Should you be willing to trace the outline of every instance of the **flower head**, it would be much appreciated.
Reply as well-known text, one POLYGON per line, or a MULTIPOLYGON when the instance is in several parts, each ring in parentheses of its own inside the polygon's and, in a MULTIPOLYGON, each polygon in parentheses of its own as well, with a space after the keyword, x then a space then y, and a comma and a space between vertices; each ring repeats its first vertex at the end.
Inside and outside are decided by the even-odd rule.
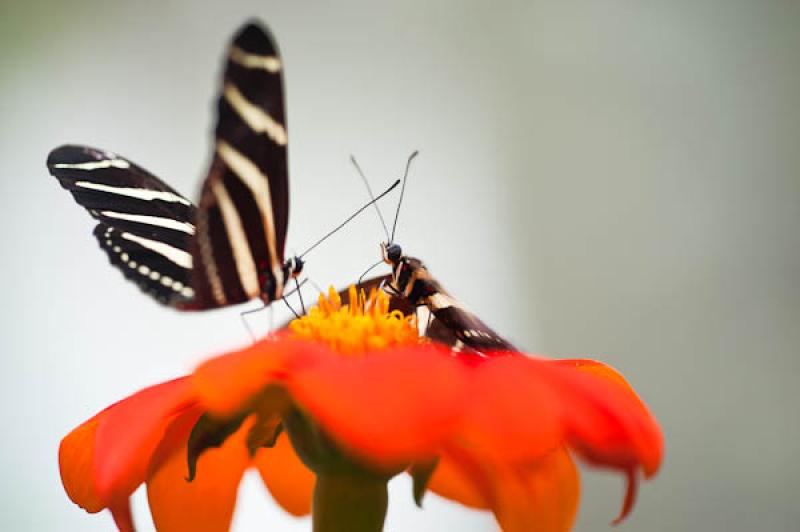
POLYGON ((379 486, 398 471, 407 470, 414 476, 417 501, 427 489, 473 507, 491 509, 505 532, 569 529, 578 504, 578 478, 572 456, 622 471, 630 483, 621 517, 631 509, 639 475, 652 476, 658 469, 663 453, 661 432, 651 414, 618 372, 598 362, 587 360, 552 360, 505 352, 476 362, 419 338, 413 319, 388 310, 388 299, 378 292, 366 299, 351 289, 348 306, 334 292, 286 330, 244 349, 208 360, 189 376, 143 390, 91 418, 61 441, 60 460, 63 484, 70 498, 90 513, 109 507, 121 529, 132 529, 127 499, 139 484, 146 481, 151 512, 158 530, 227 530, 235 502, 236 488, 244 470, 254 464, 279 504, 297 516, 308 512, 316 475, 315 522, 323 523, 324 500, 341 490, 341 480, 379 486))

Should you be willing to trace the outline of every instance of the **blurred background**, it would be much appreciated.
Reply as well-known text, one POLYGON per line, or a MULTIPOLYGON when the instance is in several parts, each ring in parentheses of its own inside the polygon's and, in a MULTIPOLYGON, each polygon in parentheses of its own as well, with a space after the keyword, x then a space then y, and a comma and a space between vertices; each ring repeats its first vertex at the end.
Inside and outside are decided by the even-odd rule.
MULTIPOLYGON (((726 0, 469 2, 457 1, 298 3, 280 2, 8 2, 0 6, 0 226, 3 305, 0 309, 0 426, 0 530, 109 530, 109 515, 88 516, 69 502, 60 485, 56 457, 60 437, 97 410, 144 386, 185 373, 206 356, 249 342, 236 309, 185 315, 155 305, 109 265, 91 235, 92 221, 45 170, 48 150, 67 141, 119 151, 194 198, 208 162, 212 112, 225 44, 242 21, 254 16, 269 24, 279 41, 286 66, 292 202, 287 250, 301 250, 361 204, 367 196, 347 157, 354 152, 377 189, 398 177, 411 150, 422 150, 410 177, 397 235, 407 252, 422 257, 449 290, 524 349, 553 356, 593 355, 621 369, 660 419, 666 436, 666 462, 656 480, 643 485, 635 511, 620 530, 796 530, 800 519, 800 428, 798 424, 800 352, 800 8, 799 2, 726 0)), ((307 273, 318 284, 346 285, 378 258, 382 230, 374 214, 367 213, 309 256, 307 273)), ((492 517, 428 496, 424 512, 413 507, 409 480, 395 480, 386 531, 495 530, 492 517)), ((577 531, 605 530, 622 502, 621 478, 586 468, 577 531)), ((288 517, 272 504, 254 475, 242 487, 233 530, 309 530, 309 522, 288 517)), ((151 527, 142 492, 136 496, 136 517, 143 531, 151 527)), ((253 318, 256 327, 269 327, 269 312, 253 318)), ((274 322, 285 316, 277 305, 274 322)))

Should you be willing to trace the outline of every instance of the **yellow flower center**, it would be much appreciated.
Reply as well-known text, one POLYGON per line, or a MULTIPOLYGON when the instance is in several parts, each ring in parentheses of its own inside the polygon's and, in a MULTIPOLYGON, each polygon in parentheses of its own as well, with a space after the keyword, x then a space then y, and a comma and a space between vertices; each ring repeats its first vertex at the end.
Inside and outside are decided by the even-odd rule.
POLYGON ((331 286, 328 297, 320 294, 317 306, 310 309, 308 314, 290 322, 289 329, 298 337, 324 342, 337 352, 348 355, 359 355, 393 346, 415 344, 421 341, 414 316, 406 316, 397 310, 389 312, 389 297, 382 291, 373 289, 366 298, 363 290, 358 291, 353 285, 348 289, 349 304, 343 304, 340 296, 331 286))

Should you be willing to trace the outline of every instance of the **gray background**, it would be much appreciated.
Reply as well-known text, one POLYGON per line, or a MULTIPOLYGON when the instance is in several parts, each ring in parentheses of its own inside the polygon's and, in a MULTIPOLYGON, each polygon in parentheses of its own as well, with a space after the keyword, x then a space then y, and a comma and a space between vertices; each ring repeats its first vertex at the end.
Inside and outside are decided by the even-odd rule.
MULTIPOLYGON (((279 39, 287 67, 292 205, 288 249, 301 249, 355 208, 366 196, 346 157, 355 152, 377 188, 398 176, 408 152, 419 147, 398 235, 408 252, 421 256, 452 292, 528 351, 558 356, 593 354, 621 369, 657 414, 666 435, 666 463, 654 482, 644 484, 637 507, 622 530, 794 530, 800 520, 797 416, 800 331, 800 241, 800 3, 792 1, 428 2, 309 4, 282 2, 98 2, 2 2, 0 9, 0 226, 3 305, 0 309, 0 423, 4 429, 0 457, 0 530, 108 530, 108 515, 89 517, 66 500, 57 477, 56 450, 61 435, 96 411, 140 387, 187 372, 202 358, 248 341, 235 310, 183 315, 155 306, 107 264, 90 234, 92 223, 45 171, 46 152, 62 142, 82 142, 121 152, 192 196, 207 165, 211 111, 225 41, 251 15, 268 22, 279 39)), ((377 258, 381 230, 370 213, 310 256, 307 272, 317 283, 343 285, 377 258)), ((493 530, 492 518, 431 497, 424 513, 413 508, 407 479, 395 482, 387 530, 493 530)), ((586 470, 577 530, 604 530, 621 502, 622 481, 616 476, 586 470)), ((244 481, 234 530, 308 530, 308 522, 288 518, 269 502, 256 477, 244 481)), ((140 492, 136 512, 143 529, 150 527, 140 492)), ((254 320, 266 328, 267 314, 254 320)))

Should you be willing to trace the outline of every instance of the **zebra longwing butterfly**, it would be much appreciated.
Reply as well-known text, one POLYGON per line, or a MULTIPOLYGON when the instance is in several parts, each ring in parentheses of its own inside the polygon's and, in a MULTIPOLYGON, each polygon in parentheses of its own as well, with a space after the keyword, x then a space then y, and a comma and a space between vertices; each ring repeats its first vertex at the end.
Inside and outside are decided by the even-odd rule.
MULTIPOLYGON (((412 308, 425 308, 428 317, 419 317, 419 323, 425 328, 421 332, 433 340, 448 345, 457 350, 467 350, 482 354, 488 351, 514 351, 518 350, 508 340, 504 339, 461 303, 444 290, 439 282, 433 277, 420 259, 404 255, 400 246, 395 243, 381 243, 382 259, 392 268, 392 272, 384 284, 384 290, 395 299, 399 299, 412 308)), ((400 303, 393 303, 399 307, 400 303)))
POLYGON ((143 168, 116 154, 86 146, 64 145, 50 152, 47 162, 48 170, 99 223, 93 233, 115 267, 161 303, 183 310, 209 309, 239 303, 258 297, 267 303, 282 297, 286 282, 300 274, 304 262, 297 256, 283 262, 288 219, 288 197, 287 134, 283 94, 282 63, 275 40, 265 28, 251 22, 240 29, 229 46, 218 105, 213 158, 197 206, 143 168))
MULTIPOLYGON (((404 255, 401 247, 394 242, 395 230, 410 165, 419 152, 414 151, 408 159, 402 181, 403 185, 392 230, 390 234, 377 203, 373 203, 386 233, 387 241, 381 244, 382 261, 390 266, 392 271, 388 276, 374 277, 359 283, 362 289, 381 288, 390 296, 390 307, 407 315, 416 313, 421 333, 434 341, 450 346, 454 350, 483 354, 489 351, 517 351, 512 343, 503 338, 443 289, 440 283, 433 277, 420 259, 404 255)), ((367 179, 355 159, 351 156, 351 160, 371 195, 372 191, 367 179)), ((345 301, 347 296, 345 291, 339 294, 345 301)))

